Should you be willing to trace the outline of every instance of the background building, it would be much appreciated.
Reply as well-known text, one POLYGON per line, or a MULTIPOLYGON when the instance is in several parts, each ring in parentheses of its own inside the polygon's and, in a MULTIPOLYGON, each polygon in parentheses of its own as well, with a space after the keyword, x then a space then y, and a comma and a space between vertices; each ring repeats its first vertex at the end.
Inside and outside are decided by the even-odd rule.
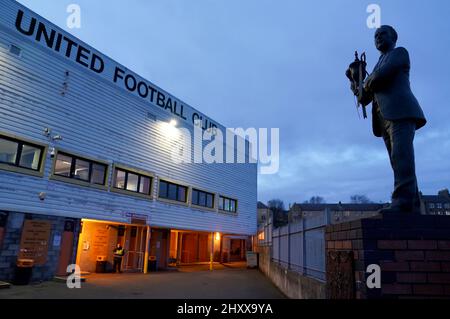
POLYGON ((325 215, 330 224, 336 224, 348 221, 371 217, 377 215, 379 210, 386 206, 388 204, 348 204, 339 203, 335 204, 293 204, 289 212, 289 221, 294 222, 304 217, 310 217, 320 215, 325 215))
POLYGON ((431 215, 450 215, 450 194, 448 189, 445 189, 438 192, 438 195, 421 195, 421 210, 422 214, 431 215))

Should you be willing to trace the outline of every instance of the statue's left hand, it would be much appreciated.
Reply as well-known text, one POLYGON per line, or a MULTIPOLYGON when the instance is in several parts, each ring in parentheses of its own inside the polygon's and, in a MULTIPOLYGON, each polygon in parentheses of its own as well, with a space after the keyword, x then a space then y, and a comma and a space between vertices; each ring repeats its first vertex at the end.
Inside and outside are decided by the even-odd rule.
POLYGON ((371 75, 365 80, 364 85, 364 90, 368 92, 371 92, 372 90, 372 80, 373 80, 371 76, 371 75))

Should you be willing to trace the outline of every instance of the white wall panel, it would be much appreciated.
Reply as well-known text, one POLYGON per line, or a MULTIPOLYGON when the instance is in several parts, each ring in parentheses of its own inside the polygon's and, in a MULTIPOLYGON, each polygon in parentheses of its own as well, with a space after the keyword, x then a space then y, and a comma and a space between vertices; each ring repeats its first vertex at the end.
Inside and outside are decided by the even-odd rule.
MULTIPOLYGON (((45 20, 14 1, 0 0, 0 132, 6 132, 62 149, 113 163, 119 163, 144 170, 197 187, 237 199, 239 210, 237 216, 199 210, 177 205, 173 205, 50 180, 52 160, 47 153, 45 176, 41 178, 0 171, 0 210, 31 212, 55 215, 116 220, 123 220, 123 214, 129 212, 150 215, 150 225, 165 227, 244 234, 256 233, 257 169, 256 164, 176 164, 171 161, 170 142, 160 127, 162 121, 168 121, 174 116, 167 111, 131 93, 114 83, 111 68, 106 68, 104 73, 99 75, 24 35, 16 31, 14 24, 18 9, 24 10, 27 18, 31 15, 100 55, 108 66, 116 65, 123 67, 45 20), (47 127, 51 128, 53 133, 61 134, 64 139, 56 143, 43 136, 43 130, 47 127), (10 43, 22 48, 22 54, 19 58, 9 52, 10 43), (39 192, 47 192, 45 201, 38 200, 39 192), (65 95, 61 94, 65 80, 68 86, 65 95), (148 112, 157 116, 157 122, 148 117, 148 112), (70 76, 65 76, 67 70, 70 76)), ((193 126, 189 121, 179 121, 179 126, 187 128, 193 133, 193 126)), ((195 112, 193 108, 183 103, 189 112, 195 112)))

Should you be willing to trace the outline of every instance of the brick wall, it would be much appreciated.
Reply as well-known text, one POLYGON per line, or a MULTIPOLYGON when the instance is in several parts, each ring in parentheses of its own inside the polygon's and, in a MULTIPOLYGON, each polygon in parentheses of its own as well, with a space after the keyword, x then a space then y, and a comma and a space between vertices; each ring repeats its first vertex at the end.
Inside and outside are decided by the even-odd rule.
MULTIPOLYGON (((52 279, 58 266, 60 251, 60 246, 53 246, 53 240, 56 235, 63 235, 66 218, 62 217, 51 216, 10 212, 8 216, 3 242, 0 248, 0 280, 7 281, 11 281, 14 277, 15 267, 20 248, 20 244, 24 219, 43 220, 51 222, 51 231, 49 241, 47 261, 45 265, 39 266, 35 266, 33 269, 32 282, 44 281, 52 279)), ((77 226, 75 230, 74 248, 76 248, 78 237, 79 227, 77 226)), ((72 258, 75 263, 75 250, 72 258)))
POLYGON ((450 298, 450 216, 432 216, 412 215, 406 214, 386 215, 327 227, 326 234, 327 253, 334 250, 353 251, 354 259, 355 297, 359 299, 384 298, 450 298), (369 264, 378 264, 381 268, 381 289, 368 289, 366 285, 367 278, 366 269, 369 264))

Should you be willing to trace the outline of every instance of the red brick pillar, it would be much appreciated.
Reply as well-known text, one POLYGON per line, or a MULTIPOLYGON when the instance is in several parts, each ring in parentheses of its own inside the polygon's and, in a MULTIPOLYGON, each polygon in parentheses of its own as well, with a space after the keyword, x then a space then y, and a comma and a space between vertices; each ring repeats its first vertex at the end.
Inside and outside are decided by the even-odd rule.
MULTIPOLYGON (((387 298, 450 298, 450 216, 429 216, 405 214, 399 214, 387 215, 329 226, 326 231, 326 242, 327 258, 330 259, 330 252, 343 251, 353 252, 353 279, 354 297, 358 299, 387 298), (365 283, 370 274, 366 273, 367 267, 372 264, 381 266, 381 289, 369 289, 365 283)), ((336 284, 336 278, 349 278, 344 276, 339 277, 334 273, 338 268, 334 265, 334 270, 327 268, 327 284, 336 284)), ((333 263, 327 261, 327 266, 333 267, 333 263)), ((349 285, 348 279, 344 284, 349 285)))

